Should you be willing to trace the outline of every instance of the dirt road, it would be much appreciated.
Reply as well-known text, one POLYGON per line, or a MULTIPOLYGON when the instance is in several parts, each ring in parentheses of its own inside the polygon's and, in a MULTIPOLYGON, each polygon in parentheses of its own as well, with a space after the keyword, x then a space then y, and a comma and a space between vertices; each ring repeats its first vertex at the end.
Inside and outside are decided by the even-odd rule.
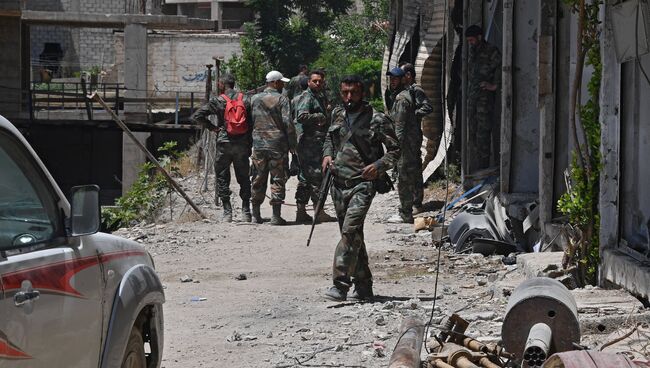
MULTIPOLYGON (((180 181, 211 219, 197 221, 180 199, 175 200, 172 222, 168 208, 163 211, 157 224, 146 224, 117 232, 142 242, 152 254, 166 290, 164 367, 290 367, 298 365, 362 367, 385 367, 398 337, 398 329, 403 316, 410 315, 426 320, 432 315, 436 250, 433 246, 430 232, 413 233, 412 225, 390 225, 383 222, 397 209, 397 196, 394 192, 376 197, 366 224, 365 232, 378 301, 374 303, 336 303, 323 299, 322 294, 331 284, 331 266, 334 248, 339 238, 337 223, 318 224, 311 247, 305 246, 310 226, 292 224, 282 227, 241 223, 222 223, 218 222, 220 211, 212 202, 213 193, 198 194, 197 177, 189 177, 180 181)), ((494 341, 498 339, 507 294, 521 278, 512 266, 503 265, 500 257, 485 258, 478 255, 449 255, 443 251, 436 309, 432 321, 439 324, 442 317, 459 310, 472 322, 469 332, 481 340, 494 341)), ((285 206, 282 213, 287 220, 294 220, 295 207, 285 206)), ((287 202, 293 203, 295 177, 289 183, 287 202)), ((270 217, 270 206, 265 202, 262 215, 270 217)), ((236 206, 235 221, 240 217, 236 206)), ((327 211, 333 215, 331 203, 327 211)))

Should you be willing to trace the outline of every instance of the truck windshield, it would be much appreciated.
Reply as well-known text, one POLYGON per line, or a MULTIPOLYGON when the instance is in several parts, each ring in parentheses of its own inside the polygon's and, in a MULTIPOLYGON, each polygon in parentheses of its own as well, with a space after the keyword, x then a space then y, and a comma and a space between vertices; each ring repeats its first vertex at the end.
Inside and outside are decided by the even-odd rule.
POLYGON ((17 139, 1 131, 0 132, 0 250, 16 249, 25 246, 30 246, 50 240, 54 236, 56 228, 56 210, 48 186, 44 181, 42 173, 30 158, 30 154, 17 139))

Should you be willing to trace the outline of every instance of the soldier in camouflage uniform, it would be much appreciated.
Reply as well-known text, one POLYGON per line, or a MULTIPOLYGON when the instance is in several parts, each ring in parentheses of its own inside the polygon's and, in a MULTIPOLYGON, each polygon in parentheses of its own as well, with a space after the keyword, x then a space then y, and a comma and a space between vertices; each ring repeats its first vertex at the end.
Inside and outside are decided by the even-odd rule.
POLYGON ((364 299, 373 297, 372 284, 372 277, 368 264, 368 257, 364 240, 363 225, 376 191, 373 182, 394 165, 400 154, 399 144, 391 121, 383 114, 375 111, 370 105, 363 101, 364 90, 361 78, 357 76, 344 77, 341 83, 341 96, 344 106, 333 109, 331 122, 324 145, 322 167, 331 169, 334 177, 331 193, 336 210, 341 236, 336 249, 333 264, 333 286, 324 294, 327 298, 338 301, 346 300, 349 288, 354 284, 356 289, 351 298, 364 299), (351 129, 355 129, 352 137, 346 142, 341 142, 351 129), (362 157, 366 157, 373 163, 367 164, 362 157), (383 153, 382 143, 387 153, 383 153))
MULTIPOLYGON (((328 102, 323 90, 324 80, 324 75, 319 69, 311 72, 309 76, 308 89, 302 93, 295 107, 297 125, 301 133, 298 139, 297 153, 300 165, 299 181, 295 195, 297 206, 296 223, 312 222, 312 218, 306 213, 306 205, 310 198, 315 205, 318 200, 318 192, 322 179, 322 173, 321 169, 323 146, 329 124, 330 113, 327 108, 328 102)), ((315 214, 320 222, 327 222, 335 220, 321 210, 320 214, 315 214)))
MULTIPOLYGON (((426 95, 422 87, 415 83, 416 74, 414 66, 409 63, 407 63, 401 66, 401 67, 405 74, 403 80, 405 87, 409 92, 414 101, 415 107, 416 125, 422 128, 422 121, 423 117, 432 113, 434 108, 426 95)), ((420 214, 423 210, 423 195, 424 183, 420 174, 420 179, 415 181, 413 205, 413 214, 420 214)), ((443 128, 442 121, 436 121, 438 131, 441 132, 443 128)), ((434 151, 438 148, 439 140, 436 142, 427 141, 434 146, 434 151)), ((420 157, 416 159, 420 161, 420 167, 423 169, 420 157)))
POLYGON ((301 86, 301 81, 308 79, 308 74, 307 76, 308 69, 306 65, 301 64, 298 68, 300 72, 295 76, 291 78, 284 89, 283 94, 291 101, 297 96, 299 96, 303 92, 303 88, 301 86))
POLYGON ((487 168, 490 166, 491 137, 494 126, 494 111, 495 97, 501 83, 501 55, 498 49, 486 42, 483 38, 483 30, 478 26, 474 25, 467 28, 465 35, 470 49, 468 65, 467 110, 469 137, 470 158, 475 163, 475 167, 470 167, 471 172, 487 168))
POLYGON ((288 151, 294 151, 296 144, 295 130, 291 120, 290 102, 281 92, 288 79, 283 77, 279 71, 271 71, 266 75, 267 87, 264 91, 253 96, 251 103, 251 110, 253 130, 253 149, 252 160, 257 172, 252 185, 253 220, 257 223, 262 223, 260 212, 260 205, 264 200, 270 173, 271 189, 271 198, 270 202, 273 208, 273 216, 271 220, 271 225, 283 225, 287 223, 281 216, 281 207, 285 197, 285 185, 288 178, 287 167, 285 163, 288 159, 288 151))
MULTIPOLYGON (((250 122, 250 101, 244 94, 244 104, 247 112, 248 130, 245 134, 237 135, 229 135, 226 129, 224 115, 227 101, 220 95, 210 99, 208 103, 199 108, 192 116, 192 120, 201 124, 208 129, 217 133, 215 162, 216 194, 221 200, 223 204, 223 221, 232 222, 232 206, 230 200, 230 165, 233 165, 237 182, 240 186, 239 194, 242 201, 242 216, 245 221, 251 222, 250 202, 251 194, 251 184, 249 174, 249 158, 251 154, 252 136, 252 126, 250 122), (217 115, 217 126, 212 125, 208 119, 209 115, 217 115)), ((219 84, 223 84, 225 95, 232 100, 236 100, 240 92, 234 89, 235 79, 232 75, 226 74, 220 78, 219 84)))
POLYGON ((415 102, 413 96, 403 82, 404 72, 400 67, 395 67, 386 74, 390 76, 390 87, 395 97, 390 115, 395 125, 395 130, 400 143, 401 156, 397 164, 398 178, 398 191, 400 202, 399 216, 390 217, 389 222, 398 222, 413 223, 413 206, 415 197, 419 197, 416 193, 416 187, 422 187, 421 162, 422 131, 415 114, 415 102))

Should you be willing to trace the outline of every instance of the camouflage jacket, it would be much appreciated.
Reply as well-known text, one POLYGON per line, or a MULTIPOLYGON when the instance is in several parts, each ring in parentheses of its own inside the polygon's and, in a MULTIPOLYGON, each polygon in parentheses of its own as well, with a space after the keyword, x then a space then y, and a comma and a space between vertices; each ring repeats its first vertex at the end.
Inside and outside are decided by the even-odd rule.
POLYGON ((421 120, 421 118, 432 113, 433 109, 431 102, 426 95, 422 87, 414 83, 408 87, 408 88, 411 95, 415 101, 415 114, 418 119, 421 120))
POLYGON ((290 103, 288 99, 276 90, 272 88, 266 88, 264 91, 253 96, 251 102, 251 110, 253 130, 252 134, 253 138, 253 149, 261 151, 287 152, 290 149, 294 149, 296 145, 296 136, 294 126, 291 121, 291 116, 290 103))
POLYGON ((341 140, 345 137, 349 130, 346 110, 341 107, 335 108, 332 113, 331 123, 324 143, 323 156, 329 156, 334 157, 334 164, 333 171, 338 185, 349 187, 363 181, 361 174, 366 165, 363 156, 373 160, 380 174, 393 167, 399 158, 400 154, 400 147, 391 120, 382 113, 375 111, 369 104, 364 103, 360 113, 354 121, 348 123, 354 125, 360 124, 353 136, 340 148, 341 140), (360 154, 357 147, 363 151, 364 155, 360 154), (387 148, 385 154, 381 144, 387 148))
MULTIPOLYGON (((192 114, 190 120, 199 124, 208 129, 215 127, 208 119, 208 115, 216 115, 217 119, 217 123, 216 127, 219 128, 217 136, 217 143, 242 143, 252 145, 252 128, 250 98, 244 93, 244 103, 247 113, 248 133, 235 136, 229 136, 226 130, 224 115, 226 104, 225 99, 220 95, 211 97, 209 101, 192 114)), ((236 99, 239 91, 232 89, 228 89, 223 93, 232 99, 236 99)))
POLYGON ((478 45, 471 49, 468 64, 468 96, 475 96, 484 91, 480 86, 480 82, 488 82, 497 85, 497 92, 500 88, 501 82, 501 62, 502 60, 500 52, 496 47, 482 40, 478 45))
POLYGON ((297 121, 301 126, 303 134, 310 137, 320 137, 324 138, 327 132, 329 125, 329 118, 327 110, 327 106, 328 102, 326 96, 322 93, 315 94, 309 87, 307 90, 302 93, 295 108, 297 121))
POLYGON ((302 88, 300 84, 301 79, 309 77, 303 74, 298 74, 290 79, 283 91, 283 94, 291 101, 297 96, 298 96, 303 92, 302 88))
POLYGON ((414 101, 409 89, 402 89, 396 96, 391 110, 390 111, 390 115, 395 125, 395 131, 400 143, 401 147, 412 144, 418 144, 422 139, 422 131, 419 123, 419 119, 416 118, 415 105, 414 101))
POLYGON ((296 135, 298 139, 300 138, 303 132, 301 124, 298 123, 297 118, 297 112, 296 108, 300 99, 300 98, 305 91, 302 92, 302 93, 298 95, 293 97, 291 101, 291 112, 292 122, 294 126, 295 132, 296 130, 296 135))

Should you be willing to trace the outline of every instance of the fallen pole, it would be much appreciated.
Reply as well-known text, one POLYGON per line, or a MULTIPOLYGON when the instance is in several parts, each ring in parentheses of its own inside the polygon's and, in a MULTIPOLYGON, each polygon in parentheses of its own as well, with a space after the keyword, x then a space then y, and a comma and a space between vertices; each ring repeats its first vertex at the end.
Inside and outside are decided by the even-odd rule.
POLYGON ((133 134, 127 126, 103 100, 97 93, 94 93, 87 98, 97 101, 110 115, 113 119, 122 129, 147 156, 149 160, 153 162, 170 184, 186 201, 203 219, 207 218, 191 199, 162 166, 158 161, 147 149, 133 134))
POLYGON ((424 324, 419 320, 412 318, 406 318, 402 323, 400 330, 400 336, 391 357, 388 367, 391 368, 419 368, 421 364, 420 356, 424 335, 424 324))

